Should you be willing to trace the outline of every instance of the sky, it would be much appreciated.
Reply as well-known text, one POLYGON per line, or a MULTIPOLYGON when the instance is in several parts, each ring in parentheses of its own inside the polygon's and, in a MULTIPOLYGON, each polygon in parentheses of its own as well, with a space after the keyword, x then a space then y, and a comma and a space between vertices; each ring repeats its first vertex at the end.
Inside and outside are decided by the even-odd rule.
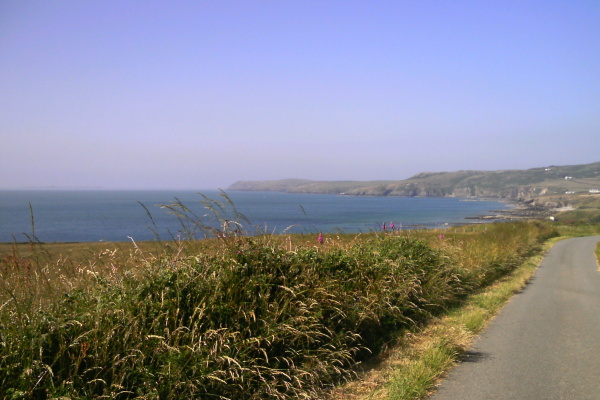
POLYGON ((440 0, 324 1, 248 0, 244 1, 58 0, 48 1, 0 0, 0 188, 225 189, 236 181, 299 178, 317 180, 397 180, 425 171, 526 169, 554 165, 586 164, 600 160, 600 2, 596 0, 493 1, 440 0))

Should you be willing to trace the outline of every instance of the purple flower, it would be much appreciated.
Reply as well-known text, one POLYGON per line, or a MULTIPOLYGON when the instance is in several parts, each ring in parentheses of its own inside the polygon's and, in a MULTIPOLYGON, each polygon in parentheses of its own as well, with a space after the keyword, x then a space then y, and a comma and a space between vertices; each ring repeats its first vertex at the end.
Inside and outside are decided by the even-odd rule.
POLYGON ((323 240, 324 241, 322 233, 319 233, 318 238, 318 242, 319 244, 323 244, 323 240))

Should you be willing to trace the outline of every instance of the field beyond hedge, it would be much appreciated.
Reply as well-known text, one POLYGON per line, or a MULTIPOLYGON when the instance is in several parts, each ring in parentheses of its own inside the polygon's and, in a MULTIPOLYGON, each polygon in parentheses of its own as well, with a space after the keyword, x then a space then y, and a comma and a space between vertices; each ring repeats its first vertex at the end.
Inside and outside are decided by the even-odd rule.
POLYGON ((200 242, 156 243, 130 247, 129 251, 106 244, 104 249, 83 255, 71 256, 33 244, 27 251, 15 245, 0 256, 0 392, 7 399, 86 398, 147 399, 275 399, 318 398, 324 389, 353 378, 357 365, 380 354, 384 347, 408 329, 419 326, 470 294, 502 277, 540 249, 542 242, 558 234, 551 225, 535 221, 464 226, 441 231, 414 231, 348 235, 326 235, 321 245, 315 236, 234 236, 200 242))

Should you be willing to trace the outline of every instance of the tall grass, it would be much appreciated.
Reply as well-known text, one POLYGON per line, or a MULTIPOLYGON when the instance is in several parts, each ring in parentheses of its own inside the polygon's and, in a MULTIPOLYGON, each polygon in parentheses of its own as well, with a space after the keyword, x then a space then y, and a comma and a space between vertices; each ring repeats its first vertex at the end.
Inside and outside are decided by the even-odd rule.
MULTIPOLYGON (((302 243, 303 237, 244 236, 239 224, 224 218, 209 251, 198 251, 195 242, 179 240, 160 253, 146 254, 141 247, 133 247, 126 267, 114 262, 115 254, 104 254, 79 264, 66 259, 51 259, 36 251, 29 257, 5 256, 0 265, 0 393, 11 399, 81 398, 154 399, 198 398, 215 399, 316 399, 322 389, 353 377, 357 364, 378 354, 405 329, 428 320, 465 296, 511 270, 555 231, 542 223, 509 223, 445 230, 442 239, 433 231, 363 235, 348 242, 328 236, 324 245, 302 243)), ((189 223, 187 211, 177 202, 170 211, 179 212, 182 223, 189 223)), ((191 237, 206 225, 188 225, 191 237)))
POLYGON ((380 390, 385 392, 384 396, 378 398, 401 400, 426 398, 433 388, 436 382, 450 367, 459 360, 471 343, 474 335, 480 332, 507 301, 516 293, 520 292, 533 275, 543 257, 546 250, 550 248, 555 240, 545 242, 542 252, 528 258, 516 269, 506 276, 468 296, 461 304, 425 326, 413 335, 405 335, 400 347, 394 353, 392 358, 401 359, 402 367, 391 371, 385 385, 380 390))

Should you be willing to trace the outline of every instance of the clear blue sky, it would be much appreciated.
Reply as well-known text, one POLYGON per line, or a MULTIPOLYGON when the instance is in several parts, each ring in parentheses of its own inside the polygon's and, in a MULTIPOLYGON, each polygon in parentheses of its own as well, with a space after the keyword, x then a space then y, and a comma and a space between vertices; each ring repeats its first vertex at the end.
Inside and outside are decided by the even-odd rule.
POLYGON ((300 178, 319 180, 357 180, 404 179, 423 171, 519 169, 600 161, 600 1, 570 0, 435 1, 431 0, 367 1, 140 1, 50 1, 0 0, 0 187, 74 187, 190 189, 225 188, 237 180, 300 178))

